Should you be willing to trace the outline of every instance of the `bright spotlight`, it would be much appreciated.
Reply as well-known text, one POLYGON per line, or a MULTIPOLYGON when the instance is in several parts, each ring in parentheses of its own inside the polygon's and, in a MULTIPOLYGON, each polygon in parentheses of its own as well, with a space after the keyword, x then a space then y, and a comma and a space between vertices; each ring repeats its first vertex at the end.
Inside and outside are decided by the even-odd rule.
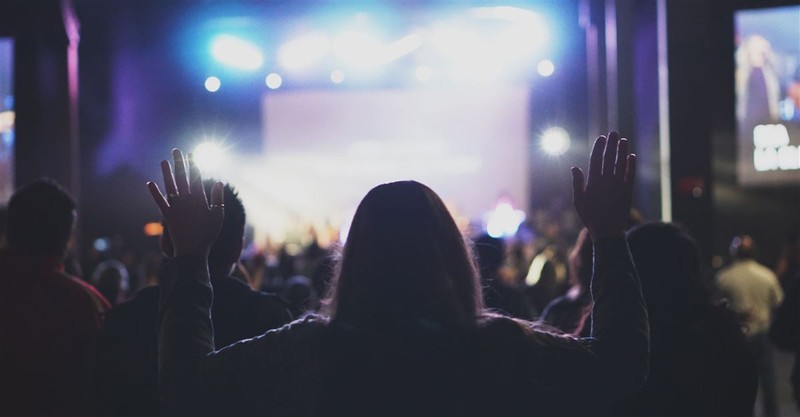
POLYGON ((342 63, 352 68, 360 70, 365 70, 374 68, 380 65, 383 54, 383 47, 382 43, 373 37, 361 32, 351 31, 347 31, 339 35, 335 40, 333 48, 336 56, 342 63))
POLYGON ((540 75, 544 77, 550 77, 554 72, 555 68, 553 62, 549 60, 542 60, 537 66, 537 70, 540 75))
POLYGON ((212 93, 218 91, 221 85, 221 83, 220 79, 214 76, 209 76, 205 81, 204 85, 207 91, 212 92, 212 93))
POLYGON ((192 155, 197 166, 203 171, 212 172, 220 167, 225 162, 225 153, 223 148, 216 143, 210 142, 203 142, 196 146, 192 155))
POLYGON ((393 42, 385 47, 379 60, 381 64, 384 64, 398 59, 418 49, 422 44, 422 39, 420 35, 413 33, 393 42))
POLYGON ((330 74, 330 80, 335 84, 340 84, 344 81, 345 77, 344 71, 336 69, 338 70, 333 70, 330 74))
POLYGON ((226 65, 236 68, 248 70, 254 70, 260 67, 263 63, 263 57, 261 52, 256 46, 249 42, 239 38, 227 34, 218 36, 212 41, 211 54, 216 60, 226 65))
POLYGON ((317 33, 312 33, 288 42, 281 47, 278 52, 278 61, 280 65, 289 70, 297 70, 306 68, 317 62, 330 53, 331 46, 330 41, 325 35, 317 33))
POLYGON ((517 231, 521 223, 525 220, 526 216, 524 211, 515 209, 511 203, 505 199, 501 199, 497 204, 494 210, 487 215, 486 231, 492 237, 496 238, 513 236, 517 231))
POLYGON ((570 148, 570 138, 568 133, 563 129, 559 127, 553 127, 546 130, 542 135, 540 139, 540 143, 541 147, 548 155, 557 156, 564 154, 570 148))
POLYGON ((432 78, 433 72, 432 74, 432 70, 429 66, 421 65, 416 68, 415 73, 416 79, 422 82, 428 81, 432 78))
POLYGON ((266 86, 271 89, 278 89, 282 84, 282 78, 279 74, 275 73, 271 73, 266 76, 265 82, 266 86))

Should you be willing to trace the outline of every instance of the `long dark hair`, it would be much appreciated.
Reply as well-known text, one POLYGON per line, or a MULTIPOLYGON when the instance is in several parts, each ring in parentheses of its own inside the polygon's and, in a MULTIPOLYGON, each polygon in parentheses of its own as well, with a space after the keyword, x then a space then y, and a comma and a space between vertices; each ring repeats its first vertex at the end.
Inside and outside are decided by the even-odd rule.
POLYGON ((327 311, 333 321, 368 330, 405 325, 422 325, 468 327, 475 325, 483 310, 483 305, 478 278, 469 247, 444 204, 437 194, 426 186, 414 181, 402 181, 380 185, 372 189, 361 202, 355 214, 332 285, 327 311))

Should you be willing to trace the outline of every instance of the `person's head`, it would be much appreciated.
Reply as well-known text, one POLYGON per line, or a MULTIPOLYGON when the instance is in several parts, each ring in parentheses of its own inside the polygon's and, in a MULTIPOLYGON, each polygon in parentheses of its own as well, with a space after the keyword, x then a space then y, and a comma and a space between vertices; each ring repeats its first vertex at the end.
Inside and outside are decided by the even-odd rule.
POLYGON ((588 290, 591 282, 593 265, 593 248, 592 241, 587 229, 583 228, 579 233, 574 246, 568 256, 568 261, 570 277, 570 281, 572 285, 580 285, 584 290, 588 290))
POLYGON ((319 298, 311 280, 304 276, 297 275, 287 280, 284 285, 282 297, 289 303, 290 311, 294 317, 300 317, 309 312, 313 312, 319 309, 319 298))
POLYGON ((652 317, 662 317, 673 316, 675 312, 689 310, 708 299, 702 282, 698 250, 694 240, 682 227, 670 223, 652 222, 636 226, 628 232, 628 244, 641 282, 643 293, 652 317))
POLYGON ((484 234, 475 239, 474 243, 480 274, 483 279, 488 279, 496 274, 502 265, 505 257, 505 243, 502 239, 492 237, 487 234, 484 234))
POLYGON ((412 181, 402 181, 379 185, 372 189, 361 202, 354 216, 333 283, 328 310, 333 320, 364 328, 379 329, 390 323, 426 324, 448 326, 468 326, 475 323, 483 308, 479 283, 468 246, 450 214, 438 195, 425 185, 412 181))
POLYGON ((749 259, 754 258, 755 252, 754 247, 754 243, 752 237, 745 235, 741 235, 733 238, 730 245, 730 254, 736 259, 749 259))
MULTIPOLYGON (((218 235, 209 253, 208 262, 211 273, 229 274, 241 254, 245 229, 246 217, 245 210, 236 190, 232 185, 225 183, 223 188, 224 214, 223 223, 218 235)), ((162 250, 166 256, 172 256, 172 245, 168 229, 165 225, 161 240, 162 250)), ((211 195, 211 189, 218 180, 206 179, 203 183, 207 197, 211 195)))
POLYGON ((125 300, 130 286, 128 271, 124 264, 115 260, 109 260, 99 263, 92 276, 92 283, 111 304, 115 305, 125 300))
POLYGON ((9 247, 33 256, 42 257, 56 257, 60 258, 64 256, 74 223, 76 214, 76 204, 66 191, 55 181, 48 179, 40 179, 22 187, 13 194, 9 202, 7 216, 7 243, 9 247))

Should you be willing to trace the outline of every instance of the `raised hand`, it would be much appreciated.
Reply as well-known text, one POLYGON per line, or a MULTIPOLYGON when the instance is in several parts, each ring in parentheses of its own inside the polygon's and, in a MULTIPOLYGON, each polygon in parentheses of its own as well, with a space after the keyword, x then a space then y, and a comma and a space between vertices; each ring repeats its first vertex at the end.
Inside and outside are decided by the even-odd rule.
POLYGON ((164 197, 157 185, 153 182, 148 182, 147 186, 167 224, 174 250, 174 256, 187 255, 194 255, 207 257, 221 227, 223 219, 223 184, 218 182, 214 186, 211 191, 211 204, 209 205, 205 192, 200 171, 189 154, 188 163, 189 171, 187 177, 187 169, 182 152, 176 148, 172 152, 175 170, 174 175, 167 159, 160 162, 166 191, 168 198, 164 197))
POLYGON ((628 141, 612 131, 607 137, 601 136, 597 138, 591 151, 588 178, 584 182, 584 175, 580 168, 572 167, 573 183, 573 203, 582 221, 589 231, 593 239, 624 236, 630 212, 633 182, 635 177, 636 155, 628 153, 628 141))

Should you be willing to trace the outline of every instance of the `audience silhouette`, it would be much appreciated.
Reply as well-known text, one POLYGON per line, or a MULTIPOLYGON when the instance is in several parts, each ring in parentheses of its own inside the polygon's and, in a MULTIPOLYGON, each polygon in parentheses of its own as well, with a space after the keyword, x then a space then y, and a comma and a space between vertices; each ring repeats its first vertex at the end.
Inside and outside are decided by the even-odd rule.
POLYGON ((483 293, 483 300, 486 308, 499 313, 524 320, 532 320, 534 316, 534 311, 524 292, 521 288, 514 287, 503 282, 500 272, 505 256, 505 242, 500 238, 495 238, 485 234, 475 239, 474 245, 476 252, 483 293))
POLYGON ((641 390, 613 407, 608 415, 664 416, 752 416, 757 384, 756 363, 734 314, 724 307, 712 304, 709 291, 703 284, 698 253, 693 239, 680 226, 664 223, 650 223, 632 228, 628 235, 628 242, 640 279, 650 318, 650 371, 647 382, 641 390))
MULTIPOLYGON (((139 291, 135 298, 118 306, 110 312, 101 339, 99 360, 101 371, 99 386, 104 412, 109 415, 121 415, 142 416, 177 411, 160 408, 159 404, 157 366, 157 341, 156 326, 158 310, 159 288, 151 285, 139 291)), ((208 267, 214 290, 214 299, 210 317, 214 327, 217 346, 223 346, 262 334, 266 331, 280 326, 290 321, 289 306, 276 296, 254 291, 241 281, 230 276, 241 252, 245 225, 245 210, 234 189, 228 184, 222 188, 226 203, 226 208, 220 231, 210 248, 208 255, 208 267)), ((167 227, 162 238, 162 248, 167 259, 173 257, 173 247, 167 227)), ((214 181, 206 181, 205 185, 210 192, 214 181)))
POLYGON ((787 288, 785 299, 777 311, 769 333, 770 339, 777 347, 792 352, 794 356, 794 362, 790 378, 793 396, 796 404, 800 407, 800 272, 798 272, 787 288))
POLYGON ((174 176, 168 161, 162 162, 167 198, 154 183, 147 183, 171 233, 175 256, 161 269, 158 352, 161 397, 170 409, 188 414, 477 415, 583 414, 633 393, 644 382, 647 372, 649 335, 646 308, 624 235, 630 204, 636 157, 628 153, 628 141, 613 133, 594 142, 586 184, 582 170, 573 167, 573 196, 576 210, 592 236, 595 254, 593 282, 594 318, 591 338, 581 339, 545 331, 530 323, 485 312, 478 278, 466 243, 440 198, 429 188, 412 180, 379 185, 366 194, 355 214, 334 279, 324 315, 308 317, 258 337, 217 350, 210 314, 214 284, 206 262, 228 206, 220 182, 211 189, 209 205, 198 168, 189 157, 188 167, 180 150, 174 150, 174 176))
POLYGON ((784 294, 778 279, 774 272, 756 261, 753 239, 748 235, 734 237, 730 249, 734 259, 733 263, 717 273, 716 280, 717 297, 722 299, 744 322, 744 331, 758 358, 759 384, 762 395, 762 406, 765 417, 774 417, 778 415, 778 406, 773 349, 768 340, 768 332, 774 312, 783 300, 784 294))
POLYGON ((90 285, 63 272, 65 253, 76 216, 76 204, 63 188, 52 180, 42 179, 19 188, 11 197, 7 213, 7 248, 0 251, 0 388, 0 415, 14 416, 33 415, 89 415, 95 412, 94 406, 95 358, 97 337, 102 323, 102 312, 109 308, 108 302, 90 285))
POLYGON ((592 242, 587 229, 583 228, 579 234, 575 244, 568 258, 570 282, 571 286, 567 293, 551 301, 544 309, 538 321, 547 324, 569 334, 586 337, 590 336, 591 326, 591 312, 592 300, 590 288, 592 273, 592 242))

